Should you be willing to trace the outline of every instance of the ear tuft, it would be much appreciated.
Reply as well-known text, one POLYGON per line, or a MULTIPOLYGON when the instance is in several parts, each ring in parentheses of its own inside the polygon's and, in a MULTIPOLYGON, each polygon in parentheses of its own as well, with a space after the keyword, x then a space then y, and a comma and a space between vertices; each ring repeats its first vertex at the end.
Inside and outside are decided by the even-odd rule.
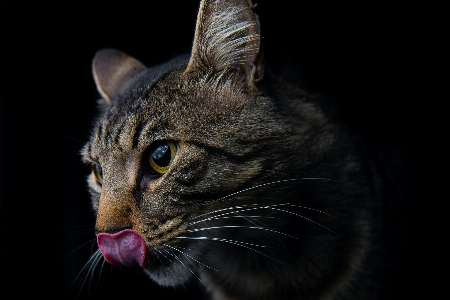
POLYGON ((196 71, 202 71, 215 76, 221 78, 226 74, 239 74, 235 78, 243 78, 249 86, 261 76, 259 72, 263 69, 259 66, 260 33, 258 17, 252 10, 253 6, 251 0, 232 0, 228 1, 212 0, 203 0, 200 5, 191 57, 186 72, 196 71))
POLYGON ((110 104, 114 97, 124 91, 146 68, 141 62, 133 58, 122 52, 112 49, 104 49, 97 52, 93 60, 92 66, 93 74, 98 90, 103 98, 110 104))

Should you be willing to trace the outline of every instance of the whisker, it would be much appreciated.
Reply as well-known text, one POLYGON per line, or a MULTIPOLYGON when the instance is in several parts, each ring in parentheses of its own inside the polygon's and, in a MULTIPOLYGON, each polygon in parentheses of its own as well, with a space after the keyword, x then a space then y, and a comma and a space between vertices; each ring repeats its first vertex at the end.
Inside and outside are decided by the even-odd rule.
MULTIPOLYGON (((287 205, 295 207, 306 208, 288 203, 284 203, 282 204, 277 204, 265 206, 253 206, 257 204, 255 204, 240 206, 231 207, 217 210, 197 216, 192 219, 194 219, 198 217, 217 212, 238 209, 240 209, 236 211, 232 211, 224 213, 207 218, 197 221, 189 223, 189 225, 194 225, 205 221, 209 221, 215 218, 220 217, 231 214, 260 209, 271 209, 295 215, 320 226, 329 231, 339 236, 340 235, 323 225, 304 216, 284 209, 275 208, 278 206, 287 206, 287 205), (247 209, 245 206, 252 206, 247 209)), ((318 212, 322 212, 318 210, 312 209, 318 212)), ((328 215, 333 217, 325 212, 324 214, 328 215)))
POLYGON ((248 216, 244 214, 238 213, 240 212, 235 212, 235 214, 238 215, 234 217, 241 217, 245 219, 248 222, 258 227, 264 227, 270 229, 270 227, 268 226, 263 222, 259 220, 258 219, 258 218, 273 219, 279 219, 279 218, 267 216, 248 216), (261 226, 257 225, 260 224, 261 226))
MULTIPOLYGON (((265 207, 255 204, 251 204, 247 205, 230 207, 222 209, 217 210, 193 217, 192 219, 198 218, 198 217, 206 215, 223 211, 229 211, 235 209, 240 209, 240 210, 223 213, 197 221, 189 223, 189 225, 194 225, 201 222, 208 221, 212 220, 216 218, 225 216, 230 214, 234 214, 247 211, 256 210, 265 207), (248 209, 247 206, 252 206, 248 209)), ((273 206, 278 206, 278 204, 273 204, 275 205, 270 205, 273 206)))
POLYGON ((177 251, 181 253, 190 259, 191 259, 199 264, 200 264, 212 270, 217 271, 219 271, 215 269, 205 264, 204 264, 197 260, 192 257, 183 251, 180 250, 175 247, 169 246, 171 245, 164 244, 164 245, 177 251))
POLYGON ((97 290, 101 277, 102 272, 104 265, 106 261, 104 258, 100 268, 99 273, 98 279, 96 284, 96 288, 95 289, 97 290))
POLYGON ((81 275, 82 273, 87 272, 86 276, 83 281, 80 289, 76 298, 77 299, 78 299, 85 285, 90 272, 93 270, 93 265, 95 269, 95 267, 98 263, 100 257, 101 259, 102 255, 99 249, 96 250, 90 257, 86 263, 80 271, 69 287, 70 288, 81 275), (88 270, 85 269, 89 266, 88 270))
MULTIPOLYGON (((265 216, 260 216, 254 215, 250 216, 241 214, 238 213, 240 212, 236 212, 234 213, 238 215, 233 216, 229 216, 215 217, 208 218, 208 220, 218 220, 225 219, 240 218, 244 219, 250 223, 256 226, 259 224, 267 228, 270 228, 267 226, 262 222, 258 220, 256 220, 252 221, 252 219, 264 218, 265 219, 276 219, 275 217, 265 216)), ((207 220, 202 220, 200 221, 194 222, 189 224, 189 225, 199 223, 207 220)))
POLYGON ((89 282, 88 290, 90 290, 92 282, 93 282, 94 274, 95 274, 95 270, 97 267, 100 261, 102 260, 103 256, 101 255, 97 255, 97 258, 92 262, 91 267, 88 272, 89 273, 90 271, 89 282))
MULTIPOLYGON (((158 249, 157 248, 153 248, 157 251, 167 260, 171 263, 173 263, 173 262, 170 257, 167 256, 162 252, 158 249)), ((157 256, 160 261, 162 265, 164 264, 158 256, 157 256)), ((166 252, 167 252, 167 250, 163 250, 166 252)))
POLYGON ((186 268, 201 282, 202 282, 200 278, 187 266, 174 254, 167 250, 164 250, 168 253, 173 256, 177 260, 186 268))
MULTIPOLYGON (((187 290, 185 285, 183 281, 182 283, 183 287, 187 295, 187 290)), ((168 250, 164 249, 165 252, 171 254, 173 257, 173 253, 172 255, 168 250)), ((175 291, 176 289, 176 287, 174 286, 175 291)), ((165 254, 164 256, 166 257, 165 254)), ((170 258, 169 260, 171 261, 170 258)))
POLYGON ((62 257, 62 259, 66 259, 69 256, 83 247, 90 243, 94 243, 96 239, 97 238, 94 238, 85 243, 79 246, 68 253, 62 257))
MULTIPOLYGON (((192 219, 196 219, 203 216, 212 214, 224 211, 227 211, 235 209, 244 209, 240 211, 246 211, 259 209, 257 208, 259 207, 245 208, 246 205, 242 205, 244 206, 238 206, 230 207, 212 211, 210 212, 195 216, 196 217, 190 218, 192 219)), ((201 220, 189 223, 189 225, 194 225, 201 222, 213 220, 213 219, 218 217, 222 217, 230 214, 234 212, 227 212, 229 213, 225 213, 206 218, 201 220)))
POLYGON ((182 237, 174 237, 176 238, 183 239, 202 240, 209 240, 225 242, 233 244, 238 244, 238 245, 242 244, 259 247, 264 248, 272 248, 268 246, 255 244, 244 242, 233 240, 226 239, 222 238, 218 238, 206 237, 205 236, 201 237, 184 237, 180 236, 182 237))
POLYGON ((208 201, 202 204, 203 205, 208 205, 212 203, 223 201, 238 194, 239 194, 252 190, 271 185, 275 184, 304 180, 323 180, 328 181, 341 182, 341 181, 333 179, 325 178, 294 178, 290 179, 287 179, 274 181, 266 183, 261 184, 247 188, 238 191, 212 201, 208 201))
MULTIPOLYGON (((262 222, 257 219, 253 220, 251 217, 244 214, 240 214, 239 212, 236 212, 237 216, 241 216, 242 217, 248 222, 256 226, 256 227, 262 227, 260 226, 258 226, 258 224, 262 225, 263 228, 265 228, 269 230, 269 231, 273 230, 271 228, 262 222)), ((275 235, 276 238, 280 239, 281 238, 275 235)), ((274 217, 266 217, 269 218, 276 218, 274 217)), ((281 233, 284 235, 287 235, 283 233, 281 233)), ((298 238, 293 237, 296 239, 298 238)))
POLYGON ((171 257, 168 257, 165 255, 159 250, 155 248, 156 250, 168 260, 171 262, 173 261, 169 258, 171 257))
POLYGON ((66 238, 68 241, 77 239, 78 238, 85 235, 90 234, 90 236, 93 232, 92 226, 91 228, 80 231, 66 236, 68 237, 66 238))
POLYGON ((271 219, 275 219, 275 217, 268 216, 250 215, 238 215, 234 216, 230 216, 214 217, 208 218, 210 220, 230 219, 233 218, 241 218, 245 219, 250 218, 260 218, 271 219))
POLYGON ((265 248, 271 248, 267 246, 254 244, 243 242, 231 240, 219 238, 203 237, 175 237, 181 239, 202 240, 210 240, 215 241, 224 242, 236 245, 250 250, 267 257, 271 259, 280 263, 285 264, 285 263, 274 258, 262 252, 248 246, 247 245, 260 247, 265 248))
POLYGON ((319 223, 308 218, 304 216, 290 211, 277 208, 271 207, 262 207, 265 208, 271 209, 275 210, 280 211, 294 215, 300 217, 317 225, 318 225, 327 230, 338 236, 341 236, 335 232, 327 227, 319 223))
POLYGON ((305 209, 317 212, 324 214, 333 218, 335 218, 334 216, 330 214, 320 210, 308 207, 297 205, 289 203, 282 203, 277 205, 284 206, 289 206, 298 208, 305 209))
MULTIPOLYGON (((292 203, 281 203, 279 204, 275 204, 268 206, 262 206, 259 204, 247 204, 239 206, 230 207, 216 210, 206 213, 198 215, 190 219, 196 219, 203 216, 212 214, 224 211, 229 211, 235 209, 243 209, 239 211, 236 212, 239 212, 259 209, 262 208, 281 206, 288 206, 310 210, 324 214, 334 218, 335 217, 325 212, 315 209, 303 206, 291 204, 292 203)), ((190 223, 192 225, 200 222, 212 220, 212 218, 221 217, 225 215, 231 214, 233 212, 228 212, 230 213, 226 213, 217 215, 198 221, 190 223)))
MULTIPOLYGON (((159 253, 153 252, 160 262, 162 266, 163 264, 163 263, 158 254, 159 253)), ((161 254, 162 254, 158 249, 154 248, 154 249, 160 253, 161 254)))
MULTIPOLYGON (((178 249, 176 249, 176 248, 166 244, 163 245, 179 252, 185 256, 190 260, 191 257, 187 255, 182 251, 178 249)), ((194 263, 193 266, 197 271, 199 271, 195 265, 194 263)), ((192 260, 196 261, 196 260, 192 258, 192 260)), ((199 261, 198 263, 200 263, 199 261)))
POLYGON ((90 263, 95 259, 100 251, 99 248, 97 251, 92 254, 91 255, 88 260, 80 271, 72 282, 69 286, 69 289, 81 275, 85 270, 90 263))
POLYGON ((222 226, 212 227, 200 228, 189 230, 186 231, 191 232, 197 232, 207 230, 215 229, 232 228, 236 228, 255 229, 262 230, 279 234, 290 237, 291 238, 298 239, 298 238, 284 233, 267 228, 263 227, 243 226, 234 225, 231 225, 227 226, 222 226))

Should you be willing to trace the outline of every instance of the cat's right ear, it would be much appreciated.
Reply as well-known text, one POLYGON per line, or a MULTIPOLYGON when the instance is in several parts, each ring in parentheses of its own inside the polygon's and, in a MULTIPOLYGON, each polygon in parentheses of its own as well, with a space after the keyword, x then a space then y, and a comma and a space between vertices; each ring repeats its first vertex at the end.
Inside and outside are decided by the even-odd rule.
POLYGON ((144 64, 132 57, 122 52, 112 49, 104 49, 97 52, 92 63, 92 68, 93 74, 97 88, 102 97, 109 103, 111 103, 112 99, 126 89, 146 68, 144 64))

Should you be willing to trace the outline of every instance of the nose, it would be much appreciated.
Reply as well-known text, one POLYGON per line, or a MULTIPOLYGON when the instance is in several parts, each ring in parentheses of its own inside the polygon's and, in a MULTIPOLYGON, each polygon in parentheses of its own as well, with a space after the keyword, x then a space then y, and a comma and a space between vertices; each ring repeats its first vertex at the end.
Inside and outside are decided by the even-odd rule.
POLYGON ((132 217, 133 213, 133 201, 128 201, 124 195, 110 195, 110 196, 102 194, 97 212, 97 215, 95 228, 96 234, 105 233, 113 234, 133 227, 132 217))

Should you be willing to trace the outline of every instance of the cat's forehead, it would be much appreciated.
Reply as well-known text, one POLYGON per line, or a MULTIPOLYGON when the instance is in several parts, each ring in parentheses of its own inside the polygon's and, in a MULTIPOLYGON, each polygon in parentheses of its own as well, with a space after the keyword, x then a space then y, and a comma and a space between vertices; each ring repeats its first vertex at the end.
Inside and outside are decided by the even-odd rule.
POLYGON ((153 142, 159 140, 171 140, 200 141, 206 144, 215 144, 222 140, 216 137, 221 134, 227 134, 223 129, 230 127, 226 124, 235 123, 247 100, 244 95, 237 95, 232 91, 230 86, 221 88, 204 82, 202 77, 195 74, 184 75, 182 68, 165 73, 155 80, 150 69, 149 74, 131 89, 113 101, 112 105, 108 108, 98 122, 92 138, 91 143, 98 152, 110 152, 114 149, 119 149, 123 152, 132 149, 144 150, 153 142))

